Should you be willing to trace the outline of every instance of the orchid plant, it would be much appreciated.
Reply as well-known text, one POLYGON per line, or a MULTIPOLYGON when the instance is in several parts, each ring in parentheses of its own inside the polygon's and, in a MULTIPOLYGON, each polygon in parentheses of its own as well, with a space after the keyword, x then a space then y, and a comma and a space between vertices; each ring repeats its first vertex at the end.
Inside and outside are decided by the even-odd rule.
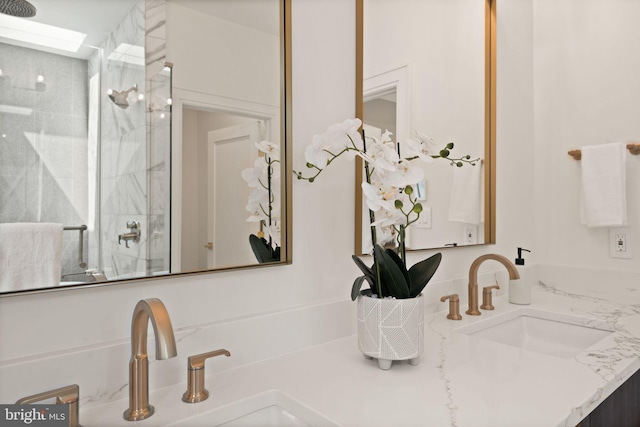
POLYGON ((450 154, 455 144, 449 143, 439 150, 434 140, 418 132, 414 132, 415 138, 406 140, 405 145, 408 157, 401 157, 398 144, 392 140, 390 131, 383 132, 381 138, 363 137, 359 130, 363 123, 358 119, 348 119, 341 123, 332 125, 322 134, 314 136, 311 143, 305 150, 306 167, 313 172, 309 177, 298 171, 293 171, 298 179, 313 182, 333 161, 342 156, 351 158, 360 157, 365 163, 365 180, 362 184, 362 190, 368 204, 373 248, 374 265, 370 268, 357 256, 351 257, 364 274, 354 281, 351 296, 354 301, 359 294, 361 287, 366 280, 372 289, 368 293, 379 297, 412 298, 418 296, 436 271, 441 259, 440 253, 418 263, 406 270, 406 228, 418 221, 423 208, 414 191, 415 186, 424 179, 423 164, 432 162, 436 159, 446 159, 454 166, 461 167, 465 164, 476 165, 479 159, 473 159, 468 155, 456 158, 450 154), (397 239, 397 250, 382 247, 397 239))
POLYGON ((252 249, 259 263, 280 261, 280 248, 281 242, 280 223, 280 148, 278 144, 265 140, 255 143, 259 156, 255 161, 253 167, 242 170, 241 175, 251 189, 246 209, 250 214, 247 221, 260 223, 260 231, 257 235, 251 234, 249 238, 252 249))

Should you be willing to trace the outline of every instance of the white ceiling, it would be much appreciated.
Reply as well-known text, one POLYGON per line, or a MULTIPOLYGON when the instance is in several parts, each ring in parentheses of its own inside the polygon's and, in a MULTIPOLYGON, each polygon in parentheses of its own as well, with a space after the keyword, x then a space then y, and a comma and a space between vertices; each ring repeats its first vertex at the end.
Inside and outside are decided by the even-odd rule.
MULTIPOLYGON (((107 37, 137 3, 145 0, 28 0, 38 9, 35 17, 26 19, 72 30, 87 34, 84 45, 89 46, 100 46, 107 37)), ((242 25, 248 26, 273 35, 279 35, 279 0, 166 0, 169 2, 177 4, 242 25)), ((77 54, 45 48, 11 40, 0 37, 0 42, 24 46, 80 58, 87 58, 93 53, 92 49, 84 47, 79 50, 77 54)))
MULTIPOLYGON (((123 19, 139 0, 29 0, 37 9, 36 17, 30 18, 22 18, 38 22, 81 32, 87 34, 84 44, 90 46, 100 46, 106 38, 123 19)), ((25 43, 17 43, 11 40, 0 38, 1 42, 19 45, 53 52, 68 56, 87 58, 92 53, 92 49, 82 48, 77 54, 51 49, 44 49, 39 46, 30 46, 25 43)))

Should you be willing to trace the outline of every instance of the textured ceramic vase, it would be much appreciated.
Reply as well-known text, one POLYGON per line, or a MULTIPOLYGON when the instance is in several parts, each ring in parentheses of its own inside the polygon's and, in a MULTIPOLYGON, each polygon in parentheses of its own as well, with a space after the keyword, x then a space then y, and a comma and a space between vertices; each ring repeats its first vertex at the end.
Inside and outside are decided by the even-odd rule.
POLYGON ((389 369, 393 360, 408 360, 410 364, 417 365, 424 348, 424 303, 422 294, 415 298, 403 299, 383 299, 373 298, 360 294, 357 299, 357 329, 359 350, 368 358, 377 358, 380 369, 389 369))

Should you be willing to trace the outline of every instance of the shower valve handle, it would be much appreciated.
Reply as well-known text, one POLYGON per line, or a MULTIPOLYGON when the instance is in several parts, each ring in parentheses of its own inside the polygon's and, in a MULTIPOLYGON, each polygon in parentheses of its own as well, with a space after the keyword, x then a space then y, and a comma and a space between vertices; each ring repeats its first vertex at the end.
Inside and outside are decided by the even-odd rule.
POLYGON ((128 241, 132 241, 136 243, 140 241, 141 230, 141 226, 139 221, 131 221, 126 224, 130 231, 130 232, 122 234, 118 236, 118 244, 121 244, 124 239, 126 248, 129 248, 128 241))

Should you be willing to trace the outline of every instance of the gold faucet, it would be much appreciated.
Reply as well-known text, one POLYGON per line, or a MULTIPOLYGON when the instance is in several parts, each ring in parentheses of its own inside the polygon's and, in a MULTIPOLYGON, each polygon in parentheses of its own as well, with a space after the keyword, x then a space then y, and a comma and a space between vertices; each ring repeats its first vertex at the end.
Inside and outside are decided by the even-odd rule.
POLYGON ((163 303, 159 299, 151 298, 138 302, 133 312, 131 334, 132 354, 129 366, 129 407, 123 414, 125 420, 132 421, 138 421, 148 418, 154 414, 154 407, 148 403, 149 390, 148 381, 147 334, 149 319, 154 329, 156 348, 156 359, 161 360, 171 358, 177 355, 176 345, 172 326, 168 313, 163 303))
POLYGON ((188 379, 187 386, 187 390, 183 395, 182 400, 188 403, 197 403, 205 400, 209 397, 209 393, 205 386, 205 360, 209 358, 224 355, 227 357, 231 356, 230 352, 225 349, 222 349, 188 357, 187 364, 188 379))
POLYGON ((68 423, 69 427, 81 427, 79 423, 79 387, 77 384, 73 384, 56 389, 25 397, 18 400, 15 404, 30 404, 40 402, 44 400, 55 398, 56 400, 56 404, 64 404, 69 406, 69 418, 68 423))
POLYGON ((519 274, 514 264, 507 258, 501 255, 493 254, 486 254, 477 258, 471 265, 469 272, 469 281, 468 288, 469 296, 468 300, 469 304, 469 308, 466 312, 466 314, 473 315, 481 315, 481 313, 478 309, 478 283, 477 278, 480 265, 487 260, 494 260, 499 262, 505 266, 508 271, 510 280, 520 279, 519 274))
POLYGON ((462 316, 459 313, 459 294, 452 294, 445 296, 441 297, 440 301, 445 302, 448 298, 449 302, 449 314, 447 315, 447 319, 454 320, 461 320, 462 316))

